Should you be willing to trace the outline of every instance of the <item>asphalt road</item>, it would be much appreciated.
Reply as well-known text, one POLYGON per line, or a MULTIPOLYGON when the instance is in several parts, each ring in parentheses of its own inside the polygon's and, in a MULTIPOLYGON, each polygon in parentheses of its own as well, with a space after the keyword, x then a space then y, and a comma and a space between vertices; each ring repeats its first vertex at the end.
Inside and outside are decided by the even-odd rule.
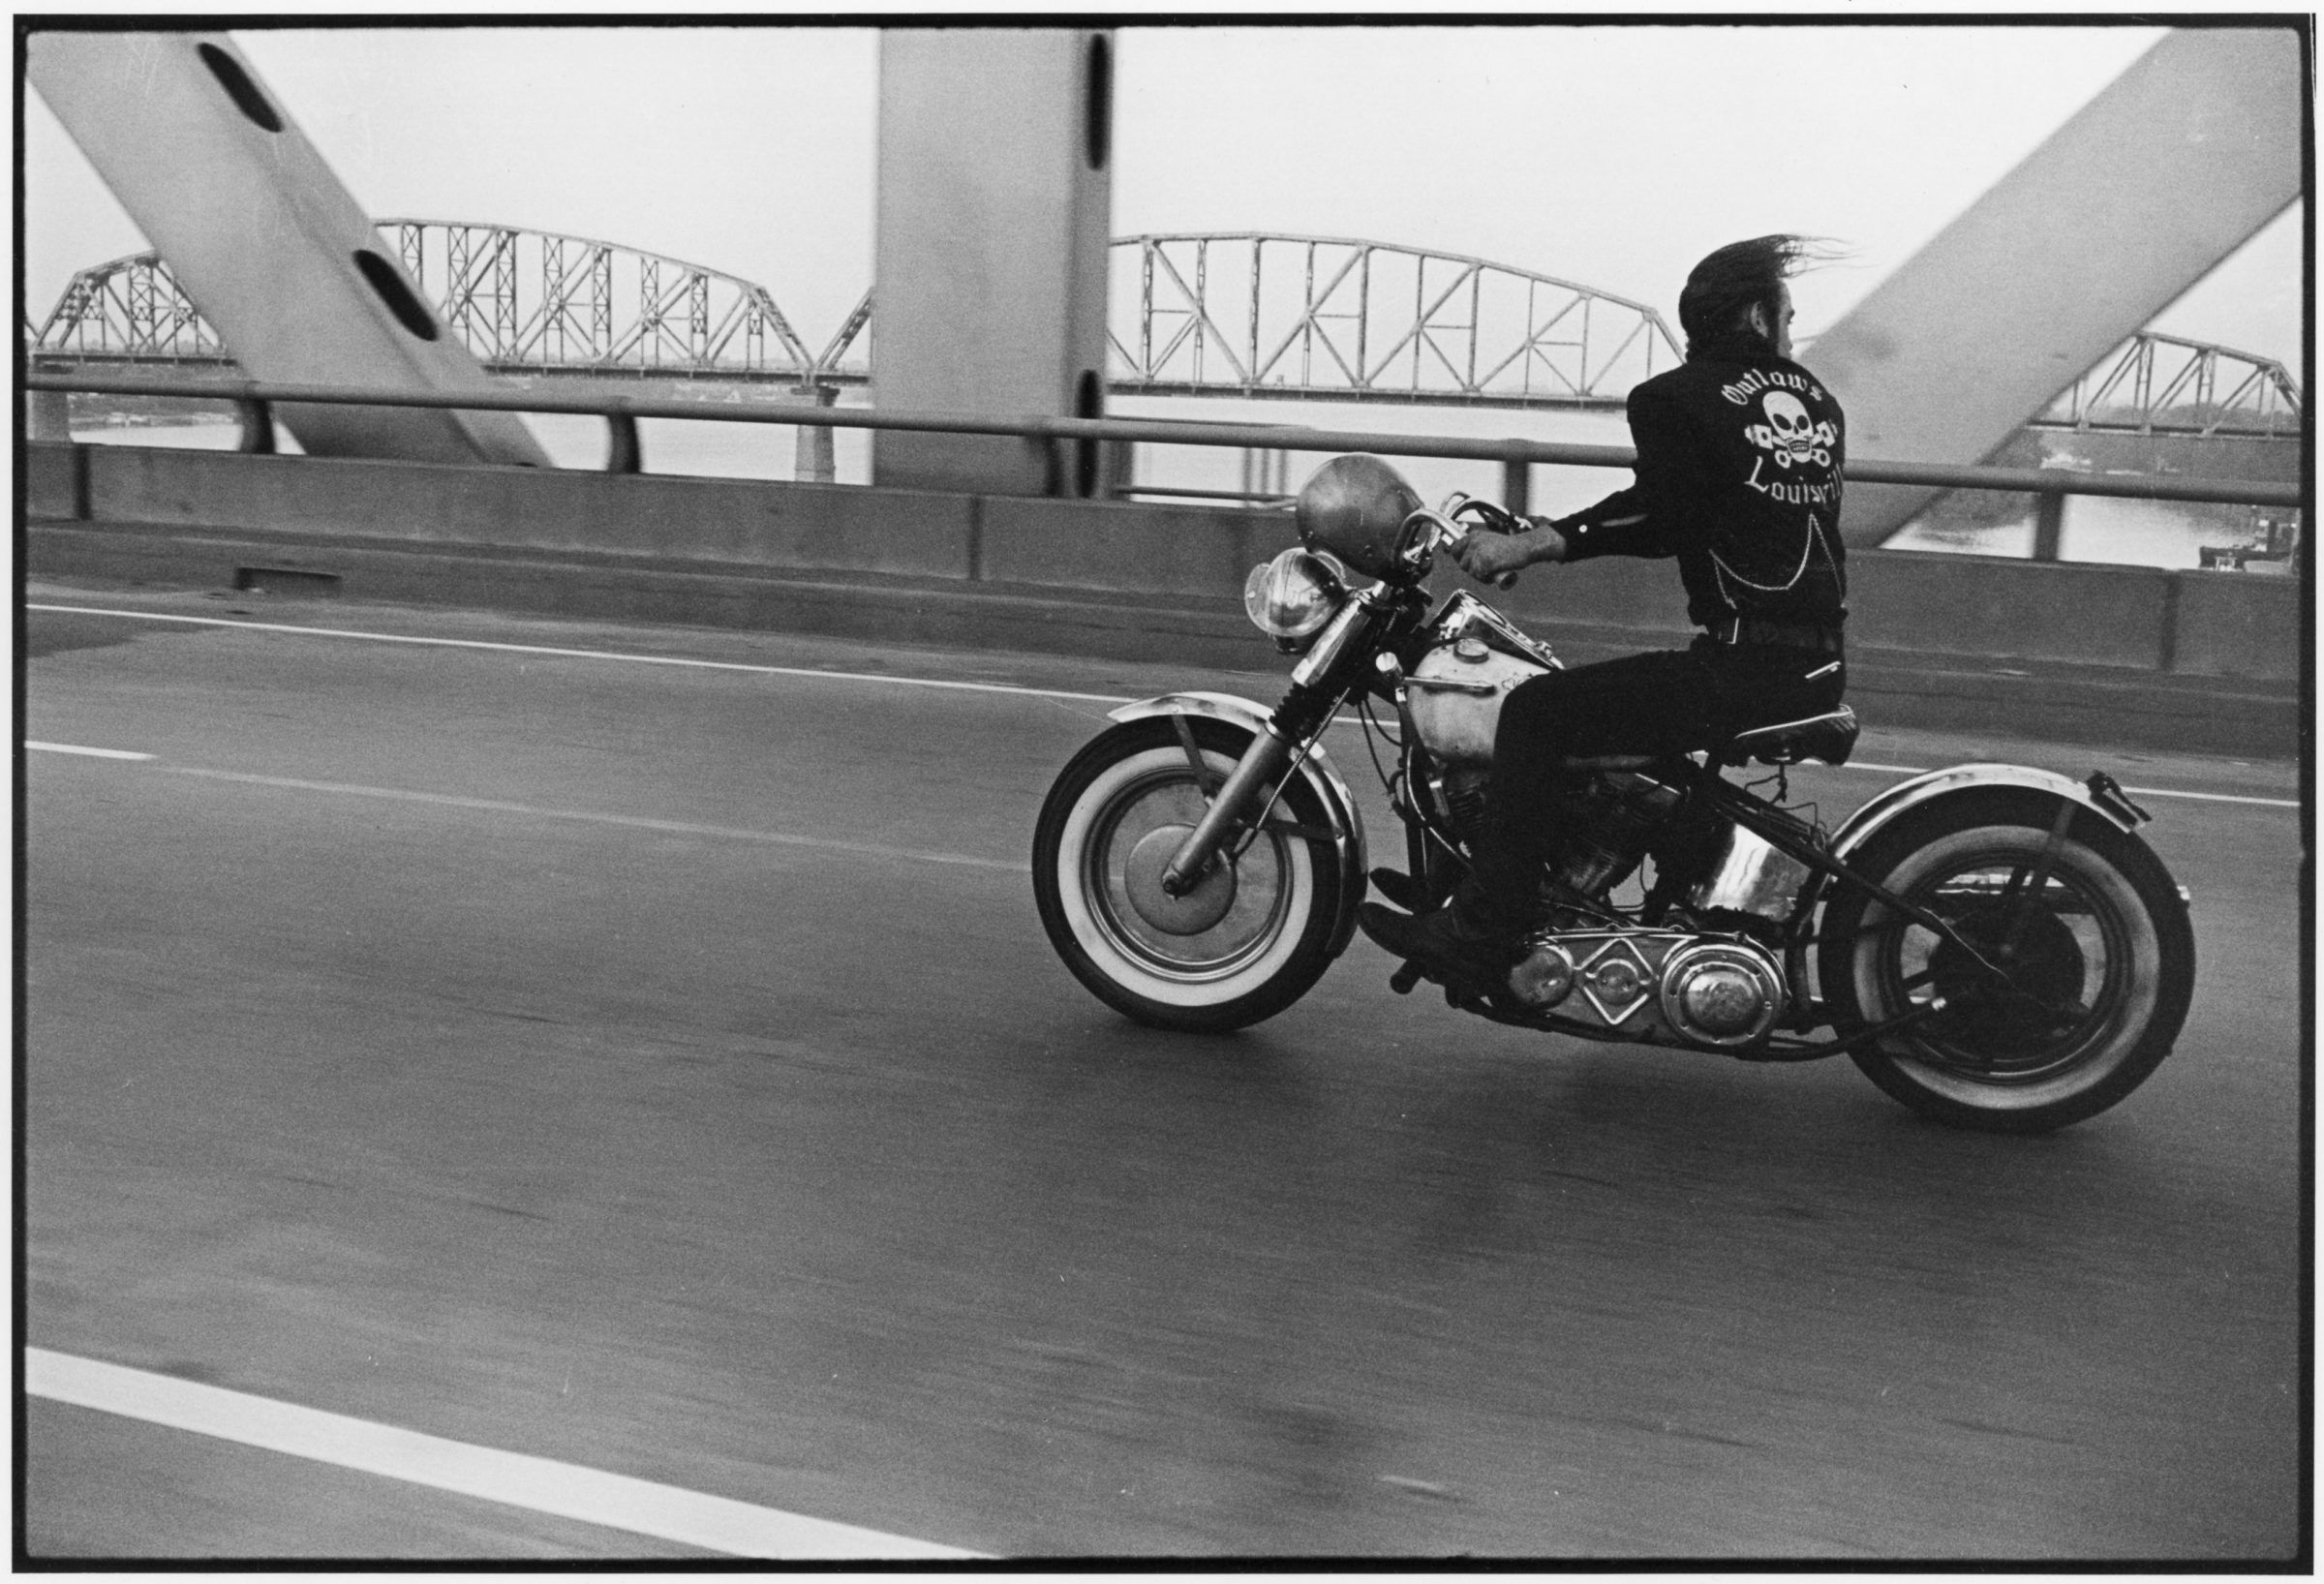
MULTIPOLYGON (((2041 1141, 1973 1137, 1920 1123, 1841 1061, 1775 1070, 1524 1035, 1387 990, 1388 960, 1361 940, 1299 1007, 1237 1037, 1163 1036, 1115 1018, 1055 962, 1036 921, 1024 861, 1042 791, 1108 707, 1092 700, 32 611, 24 736, 152 758, 25 755, 24 1305, 29 1343, 435 1435, 999 1555, 1500 1555, 1640 1559, 2282 1559, 2303 1540, 2301 816, 2270 803, 2152 799, 2151 840, 2193 895, 2202 980, 2181 1046, 2145 1088, 2100 1119, 2041 1141)), ((34 1556, 680 1557, 687 1548, 34 1397, 28 1405, 23 1539, 34 1556)), ((1258 641, 1252 676, 339 605, 35 587, 33 602, 1130 696, 1204 685, 1271 700, 1280 679, 1258 641)), ((2248 800, 2296 797, 2294 769, 1878 730, 1859 760, 1923 766, 1987 756, 2248 800)), ((1831 819, 1894 777, 1853 769, 1798 776, 1831 819)), ((1339 764, 1366 793, 1376 848, 1395 849, 1358 738, 1334 734, 1339 764)))

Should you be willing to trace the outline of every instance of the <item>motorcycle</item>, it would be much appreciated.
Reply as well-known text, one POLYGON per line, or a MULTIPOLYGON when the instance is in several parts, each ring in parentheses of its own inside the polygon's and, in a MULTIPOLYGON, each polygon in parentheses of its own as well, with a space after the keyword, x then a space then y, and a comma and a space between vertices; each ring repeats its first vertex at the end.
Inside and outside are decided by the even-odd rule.
MULTIPOLYGON (((2190 1002, 2196 956, 2186 896, 2136 831, 2150 817, 2102 771, 2079 782, 2044 770, 1983 762, 1929 772, 1888 786, 1830 831, 1789 796, 1791 766, 1846 764, 1858 732, 1852 710, 1752 729, 1688 756, 1570 759, 1579 789, 1541 816, 1559 823, 1564 907, 1526 938, 1507 979, 1480 984, 1403 962, 1389 981, 1399 993, 1431 977, 1453 1008, 1510 1025, 1601 1041, 1779 1063, 1846 1055, 1885 1093, 1926 1116, 1971 1129, 2037 1134, 2091 1117, 2132 1093, 2172 1049, 2190 1002), (1757 785, 1728 777, 1764 766, 1757 785)), ((1297 1003, 1349 945, 1370 872, 1357 802, 1322 741, 1346 711, 1363 733, 1406 838, 1407 872, 1375 877, 1416 910, 1441 903, 1465 875, 1483 810, 1497 711, 1511 687, 1562 664, 1551 649, 1465 589, 1434 600, 1423 587, 1438 555, 1472 533, 1526 527, 1493 503, 1457 495, 1433 510, 1380 458, 1358 453, 1326 463, 1297 499, 1300 544, 1255 568, 1244 593, 1248 615, 1297 663, 1274 710, 1227 694, 1181 691, 1124 706, 1056 777, 1036 823, 1032 868, 1039 913, 1052 945, 1086 989, 1131 1020, 1161 1028, 1216 1033, 1255 1023, 1297 1003)))

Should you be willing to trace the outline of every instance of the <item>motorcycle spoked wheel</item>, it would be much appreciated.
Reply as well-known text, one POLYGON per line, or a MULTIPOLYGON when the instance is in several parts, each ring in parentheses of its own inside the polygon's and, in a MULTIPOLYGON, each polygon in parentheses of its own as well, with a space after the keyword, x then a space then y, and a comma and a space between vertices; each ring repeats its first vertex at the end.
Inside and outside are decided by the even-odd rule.
POLYGON ((2118 1103, 2147 1079, 2170 1051, 2188 1012, 2194 975, 2194 936, 2175 886, 2146 844, 2091 814, 2077 812, 2038 892, 2030 887, 2057 807, 2053 801, 2003 798, 1948 801, 1880 834, 1850 867, 1942 919, 1991 961, 2015 930, 2007 990, 2000 989, 1957 946, 1851 887, 1828 904, 1818 970, 1838 1029, 1887 1020, 1942 995, 1945 1009, 1852 1056, 1857 1066, 1888 1095, 1934 1120, 1985 1131, 2038 1134, 2083 1120, 2118 1103))
MULTIPOLYGON (((1034 834, 1033 873, 1039 914, 1053 946, 1083 986, 1115 1009, 1151 1027, 1216 1033, 1260 1021, 1296 1002, 1329 968, 1344 881, 1334 858, 1300 838, 1263 831, 1238 857, 1222 861, 1187 898, 1171 899, 1158 888, 1161 868, 1205 809, 1208 801, 1170 719, 1147 719, 1120 724, 1093 740, 1060 774, 1044 804, 1034 834)), ((1188 722, 1215 784, 1230 773, 1252 738, 1247 730, 1202 717, 1188 722)), ((1310 829, 1332 823, 1313 789, 1295 776, 1277 807, 1310 829)))

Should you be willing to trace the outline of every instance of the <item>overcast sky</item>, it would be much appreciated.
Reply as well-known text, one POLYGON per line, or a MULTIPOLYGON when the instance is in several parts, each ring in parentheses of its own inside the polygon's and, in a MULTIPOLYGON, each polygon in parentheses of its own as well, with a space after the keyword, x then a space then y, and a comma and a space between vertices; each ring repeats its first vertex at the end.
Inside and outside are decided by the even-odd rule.
MULTIPOLYGON (((1480 256, 1648 301, 1669 316, 1690 262, 1721 242, 1781 228, 1828 235, 1854 246, 1855 263, 1806 277, 1795 288, 1803 336, 1831 322, 2162 36, 2152 27, 1727 26, 1120 29, 1113 230, 1249 229, 1358 236, 1480 256)), ((871 280, 876 34, 860 28, 538 28, 239 31, 236 40, 347 185, 374 216, 485 221, 594 236, 718 267, 767 286, 810 347, 823 345, 871 280)), ((146 245, 35 95, 26 95, 26 311, 38 322, 75 270, 146 245)), ((2298 363, 2302 307, 2299 213, 2295 208, 2156 322, 2158 327, 2298 363)))

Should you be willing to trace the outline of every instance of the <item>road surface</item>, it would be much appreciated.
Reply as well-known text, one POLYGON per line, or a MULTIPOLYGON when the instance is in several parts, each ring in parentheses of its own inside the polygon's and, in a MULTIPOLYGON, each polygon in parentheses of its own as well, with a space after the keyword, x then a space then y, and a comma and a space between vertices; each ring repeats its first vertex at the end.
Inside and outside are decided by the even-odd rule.
MULTIPOLYGON (((177 1382, 766 1509, 998 1556, 1517 1556, 1639 1559, 2261 1560, 2302 1545, 2300 828, 2294 769, 1868 729, 1855 768, 1794 777, 1832 820, 1911 766, 2008 757, 2154 789, 2152 841, 2193 895, 2201 984, 2178 1051, 2117 1111, 2047 1140, 1972 1137, 1921 1123, 1841 1061, 1787 1069, 1606 1049, 1492 1026, 1386 989, 1389 961, 1361 940, 1299 1007, 1236 1037, 1171 1037, 1112 1016, 1057 964, 1035 919, 1025 857, 1044 786, 1116 700, 1199 685, 1271 700, 1281 676, 1256 636, 1250 675, 337 604, 36 585, 27 635, 24 894, 24 1339, 48 1358, 126 1367, 127 1407, 29 1397, 24 1543, 43 1557, 681 1558, 702 1543, 578 1517, 162 1423, 137 1406, 177 1382)), ((1332 749, 1364 797, 1377 856, 1397 851, 1356 734, 1332 749)))

